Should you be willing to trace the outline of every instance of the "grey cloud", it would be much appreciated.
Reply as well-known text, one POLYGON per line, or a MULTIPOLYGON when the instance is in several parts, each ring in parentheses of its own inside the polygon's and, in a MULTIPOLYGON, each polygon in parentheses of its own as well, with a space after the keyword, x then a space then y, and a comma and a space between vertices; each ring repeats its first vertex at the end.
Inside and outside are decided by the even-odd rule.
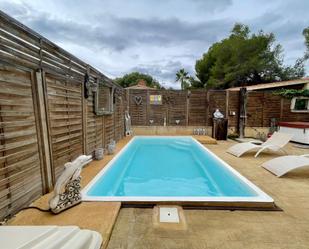
POLYGON ((196 55, 194 54, 188 53, 186 54, 181 54, 173 56, 174 59, 185 59, 183 58, 192 59, 196 59, 198 55, 199 58, 201 56, 200 54, 196 55))
POLYGON ((284 39, 292 39, 296 37, 294 36, 300 36, 304 28, 309 25, 309 23, 304 20, 300 21, 301 20, 291 20, 283 15, 279 13, 273 12, 267 12, 262 15, 252 20, 248 20, 248 22, 252 28, 257 30, 261 29, 273 32, 276 36, 276 37, 284 39))
MULTIPOLYGON (((281 8, 277 9, 266 12, 262 15, 258 17, 247 22, 254 30, 258 30, 262 29, 267 32, 271 32, 275 34, 277 42, 283 45, 283 49, 285 53, 285 62, 289 64, 294 64, 296 59, 302 57, 305 51, 304 38, 302 35, 302 32, 305 27, 309 26, 308 20, 301 18, 297 18, 297 16, 289 15, 290 12, 283 13, 282 9, 286 9, 286 5, 281 8)), ((293 14, 293 7, 289 3, 288 5, 291 9, 290 10, 293 14)), ((301 11, 299 7, 298 11, 301 11)))
POLYGON ((278 25, 274 29, 276 33, 278 38, 285 39, 294 39, 298 37, 302 36, 302 32, 306 25, 309 25, 309 23, 301 22, 297 22, 285 21, 278 25))
POLYGON ((225 31, 227 26, 229 25, 229 21, 224 19, 211 21, 194 23, 182 21, 176 18, 164 20, 154 18, 146 20, 131 18, 115 18, 114 16, 113 20, 117 25, 119 33, 138 42, 145 42, 160 45, 167 45, 171 43, 176 44, 192 41, 200 41, 211 42, 216 40, 221 33, 225 31))
POLYGON ((141 57, 137 54, 136 54, 129 56, 133 59, 139 59, 141 57))
POLYGON ((29 10, 31 10, 31 8, 29 5, 25 4, 18 4, 11 2, 6 1, 4 2, 0 2, 0 8, 11 15, 12 16, 17 17, 17 18, 21 16, 29 15, 29 10))
POLYGON ((78 23, 78 21, 59 20, 54 18, 46 13, 41 13, 32 9, 28 6, 22 6, 10 3, 8 9, 13 13, 17 13, 16 17, 27 25, 51 39, 61 42, 66 41, 74 42, 83 46, 90 45, 95 49, 102 49, 107 48, 117 51, 121 51, 129 47, 141 44, 160 46, 183 44, 190 42, 199 42, 208 43, 216 41, 220 35, 226 31, 229 24, 227 19, 193 23, 184 21, 174 18, 165 20, 154 18, 145 20, 136 18, 122 18, 114 16, 107 16, 103 18, 102 22, 93 25, 78 23), (105 26, 104 18, 111 24, 111 28, 105 26), (37 13, 33 15, 27 13, 37 13))
POLYGON ((0 7, 23 23, 27 25, 39 33, 55 42, 70 42, 84 46, 90 46, 94 49, 101 49, 108 48, 119 51, 130 45, 130 41, 118 34, 109 34, 104 30, 102 26, 98 26, 79 23, 78 21, 66 20, 61 20, 53 18, 49 13, 44 13, 34 9, 30 6, 26 4, 21 5, 19 4, 9 2, 0 3, 0 7))
POLYGON ((195 60, 206 51, 211 44, 227 36, 235 22, 241 22, 249 25, 254 32, 262 29, 267 32, 273 32, 286 51, 288 62, 302 55, 305 50, 303 37, 300 33, 304 27, 309 26, 309 21, 307 13, 309 5, 308 0, 288 1, 275 0, 270 2, 266 0, 257 0, 244 4, 240 1, 224 0, 134 0, 130 1, 114 0, 97 0, 81 1, 69 0, 65 1, 59 0, 50 1, 46 6, 54 6, 50 10, 42 4, 40 8, 35 5, 39 0, 26 1, 22 0, 18 3, 7 0, 0 0, 0 8, 26 25, 58 44, 64 44, 64 48, 69 50, 73 48, 77 56, 81 55, 91 63, 96 62, 100 65, 104 65, 104 70, 113 72, 120 75, 131 70, 136 70, 151 74, 160 80, 174 84, 176 71, 183 67, 193 75, 195 60), (250 8, 261 4, 260 16, 254 13, 242 18, 242 13, 251 12, 250 8), (100 64, 104 55, 109 58, 100 64), (157 54, 153 58, 154 50, 157 54), (84 54, 78 50, 80 47, 84 54), (57 14, 58 9, 62 14, 57 14), (95 53, 96 58, 92 58, 95 53))
POLYGON ((274 13, 266 12, 259 16, 252 19, 247 20, 246 23, 247 25, 247 23, 252 27, 255 29, 265 29, 265 27, 273 26, 281 23, 282 19, 281 20, 282 16, 278 13, 274 13))
POLYGON ((112 5, 113 7, 117 6, 117 11, 125 11, 127 6, 138 9, 140 5, 143 6, 144 10, 150 12, 154 10, 157 6, 158 8, 163 7, 167 9, 171 9, 177 11, 181 9, 185 11, 193 10, 198 11, 205 13, 220 11, 224 10, 228 8, 233 4, 233 0, 132 0, 128 1, 120 0, 96 0, 78 1, 78 5, 76 0, 65 0, 67 1, 59 0, 52 0, 58 5, 64 6, 68 8, 80 11, 82 9, 92 13, 98 13, 105 9, 109 9, 112 5), (92 7, 97 5, 97 8, 92 7))
POLYGON ((67 21, 57 20, 44 13, 33 17, 29 16, 25 16, 21 17, 22 21, 24 22, 36 31, 42 34, 53 41, 64 42, 72 42, 79 45, 84 46, 90 46, 94 49, 99 49, 110 48, 114 50, 120 51, 126 48, 125 47, 130 45, 130 41, 118 35, 112 34, 108 34, 100 27, 94 27, 90 25, 77 23, 72 21, 67 21))
POLYGON ((209 10, 213 11, 226 9, 232 5, 232 0, 190 0, 191 3, 197 3, 198 5, 198 7, 203 7, 205 11, 206 10, 209 10))

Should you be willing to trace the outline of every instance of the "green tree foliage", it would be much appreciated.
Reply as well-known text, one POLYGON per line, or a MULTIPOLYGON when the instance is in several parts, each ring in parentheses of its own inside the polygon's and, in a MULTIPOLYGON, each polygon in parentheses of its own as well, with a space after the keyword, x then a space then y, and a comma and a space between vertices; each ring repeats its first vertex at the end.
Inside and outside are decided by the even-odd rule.
POLYGON ((181 89, 185 90, 186 89, 202 88, 204 87, 200 80, 194 77, 190 76, 188 72, 185 71, 185 69, 180 69, 176 74, 176 82, 180 82, 181 84, 181 89))
POLYGON ((294 97, 298 97, 300 96, 305 97, 309 97, 309 89, 279 89, 281 90, 274 91, 273 94, 276 95, 282 96, 282 97, 290 99, 294 97))
POLYGON ((131 72, 133 73, 126 74, 122 77, 116 78, 115 81, 121 86, 125 88, 131 86, 136 85, 140 80, 144 80, 145 81, 147 86, 150 87, 154 88, 161 89, 163 88, 156 79, 155 79, 151 76, 150 75, 137 72, 131 72))
POLYGON ((248 26, 241 24, 235 24, 229 37, 219 42, 213 44, 200 60, 197 60, 195 65, 196 75, 200 82, 197 86, 211 88, 219 88, 223 89, 235 86, 244 86, 254 84, 299 78, 304 76, 304 65, 302 60, 298 60, 294 66, 288 67, 283 66, 282 48, 279 44, 275 45, 275 38, 272 33, 268 34, 261 31, 256 34, 251 34, 248 26))
POLYGON ((190 84, 189 80, 190 78, 188 72, 184 71, 186 70, 182 68, 183 69, 181 69, 177 72, 176 73, 176 82, 180 82, 181 86, 181 89, 184 90, 189 88, 190 84))

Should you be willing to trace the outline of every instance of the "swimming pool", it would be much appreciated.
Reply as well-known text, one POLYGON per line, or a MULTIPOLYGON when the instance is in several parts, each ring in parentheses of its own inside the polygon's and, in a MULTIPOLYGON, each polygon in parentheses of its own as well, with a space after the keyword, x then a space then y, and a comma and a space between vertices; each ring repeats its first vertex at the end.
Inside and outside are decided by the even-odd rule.
POLYGON ((273 203, 273 199, 270 197, 226 163, 190 136, 165 137, 143 136, 136 136, 115 156, 83 190, 83 200, 88 201, 111 201, 134 202, 212 202, 234 202, 273 203))

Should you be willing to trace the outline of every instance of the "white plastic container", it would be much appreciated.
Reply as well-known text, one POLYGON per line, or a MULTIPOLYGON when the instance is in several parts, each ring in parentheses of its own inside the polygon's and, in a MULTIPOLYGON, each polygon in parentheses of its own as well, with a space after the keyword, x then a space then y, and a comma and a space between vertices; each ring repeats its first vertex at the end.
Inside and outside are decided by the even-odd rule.
POLYGON ((7 249, 30 249, 34 248, 39 249, 47 249, 45 248, 54 249, 100 249, 102 241, 102 236, 98 232, 84 229, 80 229, 79 227, 75 226, 0 226, 0 248, 7 249))

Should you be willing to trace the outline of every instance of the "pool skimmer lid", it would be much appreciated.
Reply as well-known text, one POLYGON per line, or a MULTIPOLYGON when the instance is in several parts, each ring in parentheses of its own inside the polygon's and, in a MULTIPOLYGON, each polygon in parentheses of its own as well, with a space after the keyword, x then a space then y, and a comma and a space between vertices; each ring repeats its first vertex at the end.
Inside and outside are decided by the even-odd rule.
POLYGON ((159 210, 159 220, 160 222, 169 223, 179 223, 180 221, 178 211, 178 209, 174 207, 173 208, 165 207, 160 207, 159 210))
POLYGON ((184 212, 181 206, 173 205, 156 205, 153 209, 153 225, 155 229, 170 230, 177 230, 181 231, 187 230, 187 226, 184 214, 184 212))

